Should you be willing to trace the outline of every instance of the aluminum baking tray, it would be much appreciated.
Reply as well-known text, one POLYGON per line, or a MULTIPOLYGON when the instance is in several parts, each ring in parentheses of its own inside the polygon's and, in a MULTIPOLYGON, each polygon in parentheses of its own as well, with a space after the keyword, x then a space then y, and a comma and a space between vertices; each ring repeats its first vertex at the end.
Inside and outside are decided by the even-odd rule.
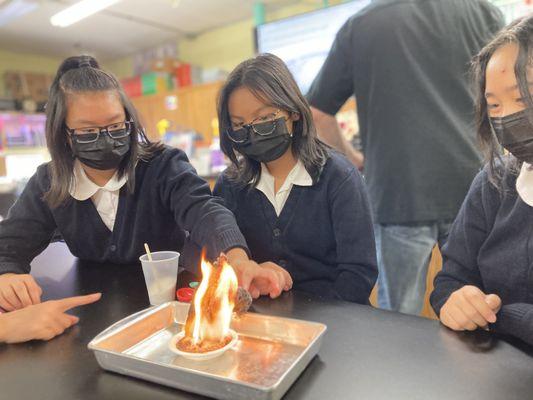
POLYGON ((174 354, 168 347, 170 339, 181 331, 189 310, 189 304, 174 301, 146 309, 123 319, 96 336, 87 347, 93 351, 100 366, 104 369, 219 399, 256 399, 275 400, 281 398, 318 352, 327 328, 324 324, 250 313, 234 319, 231 326, 240 336, 235 347, 218 358, 204 361, 192 361, 174 354))

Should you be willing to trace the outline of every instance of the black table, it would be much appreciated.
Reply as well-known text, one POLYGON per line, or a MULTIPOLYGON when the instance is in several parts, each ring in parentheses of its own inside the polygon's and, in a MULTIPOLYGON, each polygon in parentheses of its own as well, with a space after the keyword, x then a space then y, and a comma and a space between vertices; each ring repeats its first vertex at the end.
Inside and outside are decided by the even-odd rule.
MULTIPOLYGON (((276 300, 262 299, 254 303, 254 311, 327 323, 328 329, 320 352, 286 395, 286 399, 484 399, 533 399, 533 349, 516 341, 498 338, 484 332, 472 334, 458 334, 441 327, 438 322, 346 303, 320 299, 293 291, 276 300)), ((48 299, 101 291, 104 297, 96 304, 77 309, 73 313, 81 318, 78 326, 50 342, 33 342, 17 345, 0 345, 0 399, 52 399, 56 400, 89 399, 133 400, 138 399, 195 399, 199 396, 101 370, 92 354, 86 347, 89 341, 102 330, 118 320, 149 305, 140 266, 86 265, 74 259, 62 243, 51 246, 33 262, 33 274, 44 289, 44 298, 48 299)))

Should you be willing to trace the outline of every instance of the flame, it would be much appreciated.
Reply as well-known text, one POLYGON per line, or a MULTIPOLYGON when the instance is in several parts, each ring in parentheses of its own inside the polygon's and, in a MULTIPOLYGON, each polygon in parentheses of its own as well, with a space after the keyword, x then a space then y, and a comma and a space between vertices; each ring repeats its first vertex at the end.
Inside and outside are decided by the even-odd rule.
POLYGON ((191 338, 194 345, 198 345, 205 342, 219 342, 224 340, 228 336, 235 303, 237 297, 238 281, 235 273, 232 267, 228 264, 225 256, 222 254, 214 265, 206 261, 203 255, 201 264, 202 278, 201 282, 196 292, 193 303, 185 327, 185 336, 191 338))

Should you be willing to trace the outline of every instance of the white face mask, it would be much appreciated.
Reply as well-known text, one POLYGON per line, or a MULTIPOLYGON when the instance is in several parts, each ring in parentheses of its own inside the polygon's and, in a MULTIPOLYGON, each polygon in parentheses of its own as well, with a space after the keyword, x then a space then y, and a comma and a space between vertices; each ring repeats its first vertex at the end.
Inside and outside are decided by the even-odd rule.
POLYGON ((529 205, 533 207, 533 167, 529 164, 524 162, 522 166, 521 170, 516 182, 516 189, 519 195, 524 202, 529 205))

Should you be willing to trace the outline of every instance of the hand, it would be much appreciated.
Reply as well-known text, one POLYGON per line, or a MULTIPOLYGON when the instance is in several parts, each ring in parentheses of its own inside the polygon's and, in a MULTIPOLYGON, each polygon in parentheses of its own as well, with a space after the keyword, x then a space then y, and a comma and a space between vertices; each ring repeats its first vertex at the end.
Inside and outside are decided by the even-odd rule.
POLYGON ((291 275, 284 268, 273 262, 265 262, 260 264, 259 263, 260 267, 268 269, 274 271, 278 275, 280 284, 284 291, 288 291, 292 289, 293 281, 291 275))
POLYGON ((64 313, 69 309, 98 301, 101 297, 101 293, 96 293, 90 295, 73 297, 57 300, 49 301, 35 305, 31 305, 22 309, 2 314, 0 314, 0 342, 13 343, 19 343, 34 339, 49 340, 58 335, 62 334, 65 330, 78 322, 80 318, 64 313))
MULTIPOLYGON (((265 262, 258 265, 262 268, 273 271, 278 276, 278 280, 280 288, 283 288, 283 291, 289 291, 292 287, 293 283, 292 278, 288 272, 280 266, 272 262, 265 262)), ((255 299, 261 295, 266 295, 270 294, 270 283, 268 280, 258 277, 260 278, 255 279, 250 286, 250 292, 255 299)))
POLYGON ((269 294, 271 298, 277 297, 281 294, 282 288, 279 275, 271 269, 261 268, 256 262, 249 260, 247 253, 242 248, 233 248, 226 253, 228 261, 235 271, 240 285, 251 294, 253 298, 257 298, 261 295, 265 295, 269 294))
POLYGON ((270 295, 271 298, 277 298, 281 293, 284 282, 280 281, 280 275, 273 270, 260 267, 256 262, 249 260, 231 264, 235 270, 239 281, 240 286, 249 291, 252 297, 255 299, 262 295, 270 295))
POLYGON ((8 273, 0 275, 0 307, 7 311, 13 311, 32 305, 39 304, 41 301, 42 290, 31 275, 27 274, 21 274, 8 273))
POLYGON ((485 295, 478 287, 468 285, 459 289, 452 293, 440 311, 440 319, 443 324, 452 329, 457 331, 466 330, 472 331, 481 328, 486 329, 489 323, 495 323, 497 318, 496 315, 501 306, 501 299, 496 294, 485 295))

